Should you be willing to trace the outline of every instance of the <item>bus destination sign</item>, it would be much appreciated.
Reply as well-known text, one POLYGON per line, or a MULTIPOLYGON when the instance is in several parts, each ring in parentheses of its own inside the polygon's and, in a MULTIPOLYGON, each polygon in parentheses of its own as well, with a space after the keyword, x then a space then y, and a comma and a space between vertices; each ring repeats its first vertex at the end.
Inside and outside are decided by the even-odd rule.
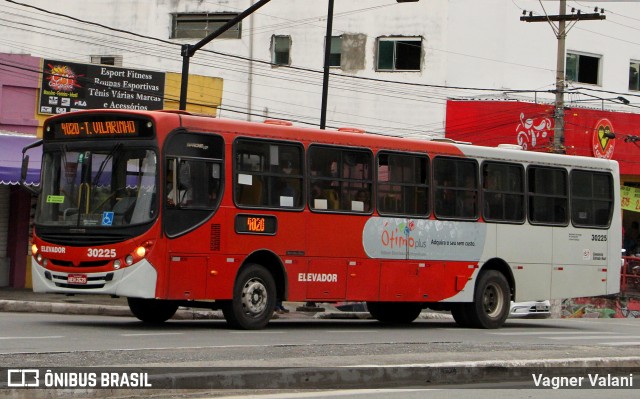
POLYGON ((86 115, 68 114, 66 115, 57 117, 49 122, 45 122, 44 134, 44 138, 48 140, 52 140, 103 139, 115 139, 138 138, 142 137, 149 138, 154 136, 155 130, 153 121, 145 117, 129 115, 98 114, 92 115, 86 115))
POLYGON ((136 120, 129 120, 121 119, 119 120, 80 121, 64 122, 58 123, 54 125, 54 139, 74 138, 105 137, 111 138, 120 137, 137 137, 141 134, 139 129, 140 121, 136 120))
POLYGON ((235 225, 235 229, 237 233, 246 234, 255 234, 272 235, 276 234, 277 228, 277 217, 270 215, 253 215, 241 214, 236 216, 235 225))

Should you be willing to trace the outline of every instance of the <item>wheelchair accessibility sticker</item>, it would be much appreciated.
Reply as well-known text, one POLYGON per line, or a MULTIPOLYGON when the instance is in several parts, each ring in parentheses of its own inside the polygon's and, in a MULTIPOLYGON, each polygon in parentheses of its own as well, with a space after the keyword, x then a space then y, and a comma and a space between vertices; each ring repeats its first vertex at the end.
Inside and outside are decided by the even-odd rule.
POLYGON ((102 225, 105 226, 110 226, 113 224, 114 216, 114 212, 103 212, 102 221, 102 225))

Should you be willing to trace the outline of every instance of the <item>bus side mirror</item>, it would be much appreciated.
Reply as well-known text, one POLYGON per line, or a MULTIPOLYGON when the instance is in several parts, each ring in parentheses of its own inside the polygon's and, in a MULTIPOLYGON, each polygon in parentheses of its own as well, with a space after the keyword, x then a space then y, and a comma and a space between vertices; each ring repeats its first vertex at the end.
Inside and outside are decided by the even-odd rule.
POLYGON ((26 184, 26 180, 28 171, 29 160, 29 156, 23 153, 23 157, 21 167, 20 183, 21 187, 22 187, 34 195, 38 195, 40 190, 30 185, 26 184))
POLYGON ((26 180, 27 172, 28 171, 29 157, 28 155, 27 155, 23 155, 22 163, 21 168, 21 177, 20 181, 23 185, 26 180))
POLYGON ((22 160, 20 180, 20 185, 25 189, 34 195, 38 195, 40 191, 39 187, 36 188, 27 184, 26 182, 28 171, 29 157, 26 153, 29 149, 43 145, 43 140, 39 140, 29 145, 28 145, 22 149, 22 160))

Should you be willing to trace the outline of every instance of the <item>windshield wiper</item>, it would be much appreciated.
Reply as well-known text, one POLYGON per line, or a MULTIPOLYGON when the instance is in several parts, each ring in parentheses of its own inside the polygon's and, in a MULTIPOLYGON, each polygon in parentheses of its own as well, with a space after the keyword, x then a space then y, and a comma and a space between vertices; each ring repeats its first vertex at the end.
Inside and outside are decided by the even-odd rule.
POLYGON ((96 174, 92 183, 92 186, 95 186, 97 183, 106 166, 107 162, 112 158, 115 153, 122 145, 121 141, 115 145, 108 154, 105 158, 100 165, 98 172, 96 174))

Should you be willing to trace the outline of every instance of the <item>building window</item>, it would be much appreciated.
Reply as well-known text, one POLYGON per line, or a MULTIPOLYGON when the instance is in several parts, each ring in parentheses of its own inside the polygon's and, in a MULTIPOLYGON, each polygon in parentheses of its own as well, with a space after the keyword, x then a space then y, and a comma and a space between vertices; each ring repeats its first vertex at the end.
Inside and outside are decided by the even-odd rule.
MULTIPOLYGON (((171 39, 201 39, 212 33, 237 16, 239 14, 229 13, 181 13, 173 15, 173 21, 171 39)), ((237 39, 241 37, 241 23, 239 22, 218 37, 221 38, 233 38, 237 39)))
POLYGON ((341 67, 342 43, 342 36, 332 36, 331 40, 329 60, 329 66, 334 67, 341 67))
POLYGON ((91 55, 91 64, 97 64, 114 66, 121 67, 123 64, 123 55, 91 55))
POLYGON ((640 91, 640 81, 639 77, 640 71, 640 62, 632 61, 629 68, 629 91, 640 91))
POLYGON ((566 80, 575 82, 598 85, 599 84, 600 66, 600 57, 574 53, 567 53, 566 62, 566 80))
POLYGON ((422 52, 422 42, 420 38, 378 38, 377 55, 377 70, 384 71, 420 71, 422 52))
POLYGON ((280 36, 274 35, 272 38, 272 63, 276 65, 290 65, 291 36, 280 36))

